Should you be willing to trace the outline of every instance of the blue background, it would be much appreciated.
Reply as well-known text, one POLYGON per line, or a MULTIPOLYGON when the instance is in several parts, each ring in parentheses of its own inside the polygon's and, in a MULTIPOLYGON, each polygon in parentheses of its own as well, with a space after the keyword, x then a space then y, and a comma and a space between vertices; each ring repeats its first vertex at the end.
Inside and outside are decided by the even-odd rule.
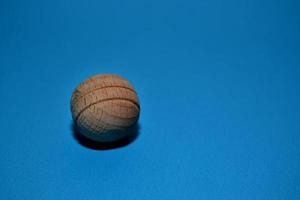
POLYGON ((0 100, 1 104, 0 121, 1 125, 0 156, 0 199, 173 199, 279 199, 300 200, 300 11, 299 0, 206 0, 194 1, 162 0, 142 1, 138 0, 86 1, 55 0, 51 1, 41 1, 1 0, 0 5, 0 100), (138 91, 142 107, 139 137, 127 147, 102 151, 90 149, 79 144, 72 135, 70 107, 69 103, 72 92, 78 83, 91 75, 108 72, 120 74, 130 80, 138 91))

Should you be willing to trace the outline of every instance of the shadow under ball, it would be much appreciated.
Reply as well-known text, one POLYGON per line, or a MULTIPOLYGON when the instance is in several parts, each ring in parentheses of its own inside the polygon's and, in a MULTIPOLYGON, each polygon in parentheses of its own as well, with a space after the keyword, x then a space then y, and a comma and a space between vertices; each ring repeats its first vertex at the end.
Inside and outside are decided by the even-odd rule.
POLYGON ((140 111, 140 106, 137 94, 133 86, 125 79, 117 75, 109 74, 100 74, 91 77, 79 84, 72 95, 71 102, 71 110, 76 129, 83 135, 89 139, 100 142, 111 142, 119 140, 128 136, 128 130, 136 124, 138 120, 140 111))

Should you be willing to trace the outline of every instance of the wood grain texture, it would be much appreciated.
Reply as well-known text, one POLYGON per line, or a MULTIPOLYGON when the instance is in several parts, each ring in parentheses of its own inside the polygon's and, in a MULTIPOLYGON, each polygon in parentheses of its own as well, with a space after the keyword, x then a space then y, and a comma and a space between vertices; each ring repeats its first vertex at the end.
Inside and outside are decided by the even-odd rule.
POLYGON ((82 82, 74 91, 71 100, 71 109, 74 122, 79 132, 90 139, 103 142, 110 141, 114 141, 123 138, 126 134, 126 129, 135 125, 138 120, 140 111, 140 104, 134 87, 125 79, 117 75, 109 74, 99 74, 101 75, 96 75, 82 82))

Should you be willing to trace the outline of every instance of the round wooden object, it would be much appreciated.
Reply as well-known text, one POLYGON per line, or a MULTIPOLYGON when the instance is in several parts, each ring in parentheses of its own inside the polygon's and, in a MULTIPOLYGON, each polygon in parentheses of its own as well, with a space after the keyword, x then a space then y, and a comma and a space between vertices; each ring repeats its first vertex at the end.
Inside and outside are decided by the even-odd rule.
POLYGON ((109 142, 121 139, 129 134, 126 130, 135 125, 139 118, 140 108, 138 97, 134 88, 127 80, 117 75, 107 74, 96 75, 82 82, 74 91, 71 100, 71 106, 72 116, 76 127, 81 134, 92 140, 102 142, 109 142))

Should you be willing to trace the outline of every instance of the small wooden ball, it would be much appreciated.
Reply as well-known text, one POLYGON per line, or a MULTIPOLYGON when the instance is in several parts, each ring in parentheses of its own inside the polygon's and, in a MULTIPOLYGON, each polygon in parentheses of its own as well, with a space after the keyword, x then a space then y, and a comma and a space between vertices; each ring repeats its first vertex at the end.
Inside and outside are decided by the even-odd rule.
POLYGON ((124 138, 129 134, 127 130, 135 125, 138 121, 140 110, 140 103, 136 92, 133 86, 125 79, 117 75, 109 74, 100 74, 91 77, 81 83, 74 91, 71 100, 71 110, 76 129, 84 136, 92 140, 100 142, 112 142, 124 138))

